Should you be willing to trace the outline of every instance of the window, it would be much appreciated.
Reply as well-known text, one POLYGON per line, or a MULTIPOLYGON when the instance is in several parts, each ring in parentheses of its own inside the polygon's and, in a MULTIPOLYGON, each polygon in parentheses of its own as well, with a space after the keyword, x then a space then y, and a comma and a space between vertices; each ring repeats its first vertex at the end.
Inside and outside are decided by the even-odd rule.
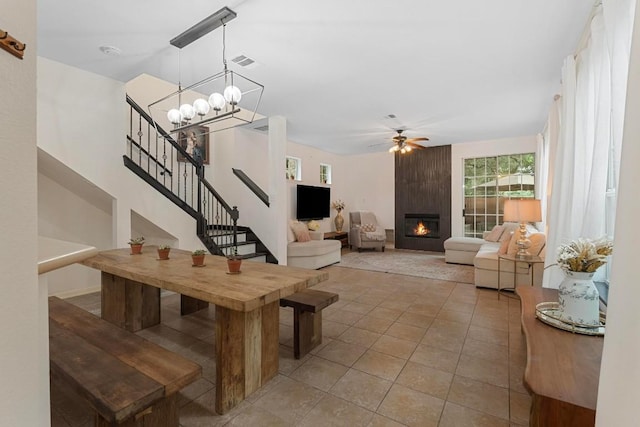
POLYGON ((490 230, 496 225, 502 223, 504 200, 511 198, 533 198, 535 186, 535 153, 531 153, 464 159, 464 236, 475 237, 482 237, 483 232, 490 230))
POLYGON ((320 164, 320 183, 325 184, 331 184, 331 165, 325 164, 320 164))
POLYGON ((301 181, 301 159, 294 157, 286 156, 286 180, 294 180, 301 181))

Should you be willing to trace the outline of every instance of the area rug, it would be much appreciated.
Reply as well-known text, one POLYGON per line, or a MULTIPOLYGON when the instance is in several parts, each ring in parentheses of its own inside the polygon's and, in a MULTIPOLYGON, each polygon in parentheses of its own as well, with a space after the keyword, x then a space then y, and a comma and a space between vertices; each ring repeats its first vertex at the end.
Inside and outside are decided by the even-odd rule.
POLYGON ((392 249, 384 252, 376 251, 350 252, 342 254, 341 261, 335 266, 350 268, 406 275, 467 283, 474 283, 474 267, 466 265, 446 264, 443 253, 392 249))

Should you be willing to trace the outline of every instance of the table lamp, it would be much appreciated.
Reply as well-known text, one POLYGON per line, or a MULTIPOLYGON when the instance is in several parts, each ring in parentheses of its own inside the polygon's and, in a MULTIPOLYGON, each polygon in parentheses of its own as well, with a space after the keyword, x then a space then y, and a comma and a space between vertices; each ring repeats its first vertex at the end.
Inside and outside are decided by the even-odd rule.
POLYGON ((526 222, 538 222, 542 220, 540 200, 532 199, 510 199, 505 201, 504 208, 504 221, 515 222, 520 222, 519 233, 519 237, 516 243, 518 250, 516 254, 516 258, 527 259, 532 258, 528 250, 531 245, 531 241, 527 237, 526 222))

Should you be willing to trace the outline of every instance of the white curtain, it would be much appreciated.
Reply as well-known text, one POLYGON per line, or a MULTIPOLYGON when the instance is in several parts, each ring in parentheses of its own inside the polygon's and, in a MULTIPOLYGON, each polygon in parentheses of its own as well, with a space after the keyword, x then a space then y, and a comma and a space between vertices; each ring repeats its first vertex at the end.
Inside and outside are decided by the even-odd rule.
MULTIPOLYGON (((548 235, 543 286, 557 288, 564 274, 555 264, 559 245, 580 237, 595 238, 613 235, 613 222, 606 219, 615 217, 615 189, 617 181, 620 147, 629 59, 632 18, 635 5, 634 0, 609 0, 595 7, 589 26, 586 46, 574 56, 566 57, 562 71, 562 91, 560 111, 560 128, 554 162, 550 163, 548 194, 549 200, 547 215, 548 235)), ((601 276, 607 272, 601 268, 597 273, 601 276)))
POLYGON ((552 266, 556 262, 555 257, 558 247, 562 242, 563 236, 556 230, 563 230, 564 234, 573 232, 571 218, 572 214, 574 178, 573 180, 575 141, 574 134, 575 124, 576 75, 575 70, 576 65, 573 56, 566 57, 562 70, 562 91, 560 111, 561 122, 555 158, 549 204, 547 212, 547 225, 548 229, 545 265, 545 272, 543 276, 543 286, 557 288, 559 283, 562 279, 562 272, 552 266))
POLYGON ((542 220, 542 230, 548 235, 547 213, 552 191, 553 174, 560 127, 560 116, 559 111, 560 95, 555 95, 548 117, 547 123, 543 132, 537 136, 536 163, 536 191, 535 198, 541 200, 542 220))

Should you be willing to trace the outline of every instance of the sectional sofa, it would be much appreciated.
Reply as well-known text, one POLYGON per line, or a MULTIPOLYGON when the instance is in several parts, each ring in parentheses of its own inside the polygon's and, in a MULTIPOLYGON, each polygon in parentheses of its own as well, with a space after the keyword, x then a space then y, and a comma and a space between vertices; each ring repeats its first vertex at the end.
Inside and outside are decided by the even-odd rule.
MULTIPOLYGON (((485 232, 484 238, 462 237, 451 237, 444 242, 445 254, 445 262, 450 263, 470 265, 474 265, 474 283, 476 287, 498 289, 498 252, 515 254, 518 224, 512 223, 505 223, 490 232, 485 232)), ((502 259, 500 266, 500 288, 514 287, 514 270, 517 285, 531 283, 531 274, 533 274, 534 286, 541 286, 544 263, 537 263, 530 266, 524 262, 514 262, 502 259)), ((529 224, 527 228, 529 237, 532 241, 531 253, 545 259, 545 235, 529 224)))
POLYGON ((338 240, 324 240, 324 232, 319 232, 307 231, 309 235, 309 239, 299 239, 299 235, 294 234, 294 229, 306 228, 306 225, 295 221, 291 221, 288 232, 287 259, 287 266, 299 267, 311 269, 318 269, 341 261, 341 249, 342 243, 338 240))

